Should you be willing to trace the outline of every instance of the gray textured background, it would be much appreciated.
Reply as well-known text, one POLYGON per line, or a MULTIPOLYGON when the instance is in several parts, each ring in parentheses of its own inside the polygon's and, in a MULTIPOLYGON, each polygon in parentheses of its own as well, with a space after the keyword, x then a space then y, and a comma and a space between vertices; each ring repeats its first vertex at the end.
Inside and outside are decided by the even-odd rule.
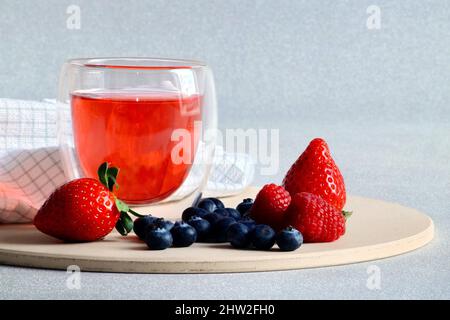
POLYGON ((14 98, 42 98, 55 96, 57 77, 61 64, 68 58, 92 56, 152 56, 193 58, 203 60, 210 64, 215 72, 222 118, 231 122, 242 117, 290 116, 329 120, 338 119, 395 121, 399 119, 418 120, 442 120, 447 115, 450 92, 448 88, 448 76, 450 69, 450 38, 449 25, 450 5, 449 1, 309 1, 233 0, 229 1, 191 0, 155 1, 65 0, 0 0, 0 96, 14 98), (382 29, 377 32, 366 29, 366 9, 371 3, 381 7, 382 29), (81 30, 66 29, 66 9, 69 4, 78 4, 81 9, 81 30))
POLYGON ((446 1, 207 1, 79 1, 18 1, 0 0, 0 97, 38 99, 55 96, 58 70, 66 58, 88 56, 154 56, 201 59, 207 62, 215 73, 219 102, 221 127, 280 128, 280 170, 275 177, 256 177, 257 184, 281 180, 284 172, 311 138, 321 135, 327 139, 342 170, 350 193, 393 201, 417 208, 431 215, 437 227, 436 239, 423 250, 384 260, 348 266, 284 272, 228 275, 154 275, 84 274, 82 290, 68 290, 65 286, 66 273, 62 272, 0 267, 0 298, 120 298, 405 298, 450 298, 450 199, 450 31, 450 2, 446 1), (81 30, 66 30, 66 7, 75 3, 81 7, 81 30), (366 25, 366 9, 371 3, 381 7, 381 30, 367 30, 366 25), (366 289, 367 267, 374 264, 382 270, 382 289, 373 291, 366 289))

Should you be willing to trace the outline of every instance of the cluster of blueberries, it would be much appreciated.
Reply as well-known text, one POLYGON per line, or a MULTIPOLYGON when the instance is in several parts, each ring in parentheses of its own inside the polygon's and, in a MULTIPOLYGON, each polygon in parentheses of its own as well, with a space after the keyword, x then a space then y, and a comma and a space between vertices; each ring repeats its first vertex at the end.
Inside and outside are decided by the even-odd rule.
POLYGON ((185 209, 182 214, 182 221, 173 222, 150 215, 138 218, 134 222, 133 230, 140 239, 146 242, 149 248, 153 250, 161 250, 171 247, 186 247, 192 245, 195 241, 202 242, 218 243, 229 242, 234 248, 254 248, 260 250, 269 250, 276 242, 281 251, 293 251, 300 247, 303 242, 303 237, 299 231, 291 227, 285 229, 277 233, 268 225, 258 224, 247 214, 253 203, 253 199, 245 199, 235 208, 225 208, 224 204, 217 198, 205 198, 200 200, 196 206, 185 209))

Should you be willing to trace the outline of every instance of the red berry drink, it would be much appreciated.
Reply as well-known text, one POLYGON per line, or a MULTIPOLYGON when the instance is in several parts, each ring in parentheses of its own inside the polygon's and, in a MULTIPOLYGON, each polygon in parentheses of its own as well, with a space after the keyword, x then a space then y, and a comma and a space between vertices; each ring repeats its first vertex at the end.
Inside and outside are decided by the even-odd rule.
POLYGON ((197 95, 184 96, 174 91, 140 92, 135 90, 125 92, 79 91, 72 94, 71 101, 73 128, 75 148, 83 171, 86 176, 96 178, 99 164, 106 161, 121 169, 117 182, 120 187, 115 193, 120 199, 133 204, 157 202, 171 194, 180 186, 187 176, 193 162, 199 136, 195 132, 195 121, 201 121, 201 97, 197 95), (181 162, 172 160, 172 150, 181 142, 172 138, 172 132, 179 128, 189 140, 182 144, 189 147, 179 150, 180 156, 185 160, 181 162))

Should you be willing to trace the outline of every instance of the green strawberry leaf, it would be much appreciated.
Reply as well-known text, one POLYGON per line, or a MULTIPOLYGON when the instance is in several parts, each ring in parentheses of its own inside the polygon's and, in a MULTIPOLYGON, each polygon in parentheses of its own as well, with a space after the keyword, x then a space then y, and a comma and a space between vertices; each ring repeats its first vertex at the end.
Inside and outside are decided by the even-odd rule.
POLYGON ((115 202, 116 204, 117 209, 122 213, 123 212, 127 213, 130 210, 128 206, 122 201, 116 198, 115 202))
POLYGON ((146 215, 142 215, 128 207, 125 203, 117 198, 116 198, 115 202, 117 207, 120 212, 125 212, 130 213, 135 216, 138 217, 143 217, 146 215))
POLYGON ((114 185, 117 189, 119 186, 117 183, 117 178, 119 171, 119 169, 115 167, 109 167, 109 165, 106 161, 99 166, 98 171, 98 177, 100 182, 112 192, 114 188, 114 185))
POLYGON ((122 236, 126 236, 128 233, 125 228, 121 219, 119 217, 119 220, 117 222, 115 227, 116 229, 122 236))
POLYGON ((114 186, 116 186, 118 189, 118 185, 116 181, 117 180, 117 176, 119 172, 119 169, 115 167, 110 167, 106 169, 107 186, 110 191, 113 191, 114 186))
POLYGON ((105 162, 101 164, 98 169, 98 176, 99 180, 103 185, 109 189, 108 186, 107 172, 108 168, 108 164, 109 163, 105 162))
POLYGON ((122 225, 123 224, 125 231, 126 229, 127 235, 133 228, 133 221, 127 213, 123 212, 121 214, 122 225))
POLYGON ((108 168, 107 169, 107 173, 106 171, 107 176, 112 178, 115 179, 116 179, 119 172, 119 169, 115 167, 110 167, 108 168))
MULTIPOLYGON (((120 213, 120 217, 117 222, 115 226, 117 230, 121 235, 126 236, 133 228, 133 221, 128 213, 130 213, 137 217, 145 217, 141 215, 128 207, 124 202, 115 197, 115 203, 117 208, 120 213)), ((109 163, 105 162, 99 166, 98 170, 98 174, 100 182, 112 192, 114 188, 114 186, 119 187, 116 180, 119 173, 119 169, 115 167, 109 167, 109 163)))

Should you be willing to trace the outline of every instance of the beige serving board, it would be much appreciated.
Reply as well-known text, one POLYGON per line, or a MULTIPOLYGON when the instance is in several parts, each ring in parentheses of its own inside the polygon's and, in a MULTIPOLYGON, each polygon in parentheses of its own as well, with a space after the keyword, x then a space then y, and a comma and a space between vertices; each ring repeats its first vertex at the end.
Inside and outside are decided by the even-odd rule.
MULTIPOLYGON (((346 234, 336 242, 330 243, 306 244, 294 252, 280 252, 276 246, 271 251, 237 250, 226 244, 213 244, 197 243, 187 248, 172 248, 162 251, 150 251, 134 234, 123 238, 115 231, 103 240, 91 243, 68 244, 58 241, 39 232, 31 225, 0 225, 0 263, 12 265, 54 269, 66 269, 70 265, 76 265, 85 271, 147 273, 207 273, 264 271, 295 269, 339 265, 384 258, 408 252, 423 246, 432 240, 434 232, 433 222, 428 216, 416 210, 392 203, 359 197, 349 196, 346 207, 354 212, 348 222, 346 234)), ((142 213, 150 213, 176 219, 180 217, 182 210, 189 204, 185 202, 170 203, 157 206, 136 208, 142 213)), ((253 187, 239 196, 222 199, 226 205, 234 207, 245 197, 254 197, 258 189, 253 187)))

